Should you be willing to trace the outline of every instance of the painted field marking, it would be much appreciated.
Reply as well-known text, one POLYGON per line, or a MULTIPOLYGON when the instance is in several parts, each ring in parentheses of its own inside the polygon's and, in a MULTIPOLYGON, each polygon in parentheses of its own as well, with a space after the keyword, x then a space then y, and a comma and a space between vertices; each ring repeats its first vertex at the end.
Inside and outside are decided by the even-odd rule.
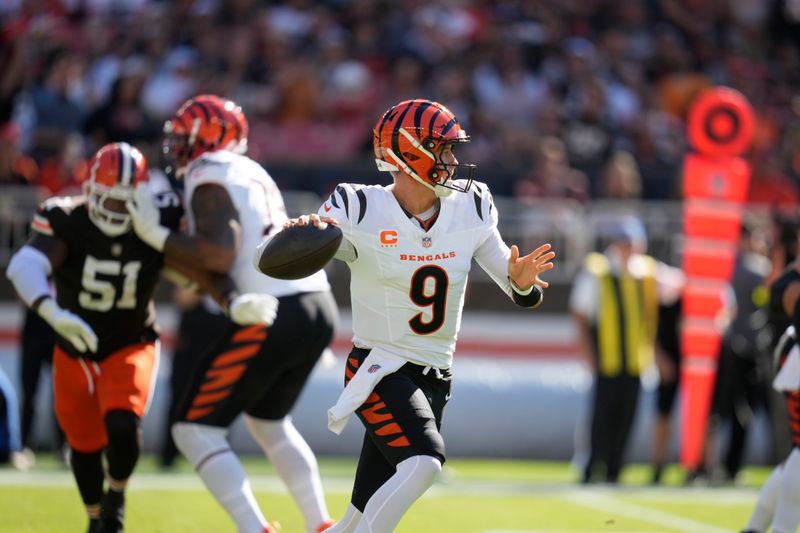
POLYGON ((696 533, 701 531, 705 533, 730 533, 728 529, 723 529, 710 524, 686 518, 667 512, 621 501, 607 494, 587 493, 570 495, 567 499, 576 504, 599 511, 616 514, 654 524, 689 533, 696 533))

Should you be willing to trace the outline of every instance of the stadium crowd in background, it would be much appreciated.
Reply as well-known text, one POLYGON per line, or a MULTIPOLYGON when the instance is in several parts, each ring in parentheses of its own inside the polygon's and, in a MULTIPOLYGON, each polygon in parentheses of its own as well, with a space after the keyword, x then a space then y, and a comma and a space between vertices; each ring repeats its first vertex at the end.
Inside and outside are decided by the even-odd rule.
POLYGON ((196 93, 222 94, 241 104, 251 121, 250 156, 274 169, 281 187, 327 193, 340 175, 366 176, 370 166, 370 121, 392 102, 421 95, 448 103, 474 138, 462 157, 478 164, 497 196, 593 198, 615 195, 603 182, 633 180, 637 198, 668 199, 678 195, 681 154, 686 150, 682 124, 690 99, 705 86, 723 84, 741 90, 759 114, 755 144, 750 156, 754 168, 752 200, 796 204, 800 171, 800 15, 789 0, 757 2, 670 0, 559 2, 486 1, 394 2, 376 0, 326 1, 186 0, 171 2, 152 0, 12 0, 0 6, 0 133, 17 148, 11 163, 0 164, 0 183, 37 183, 56 193, 76 183, 85 158, 106 141, 130 141, 156 163, 160 126, 181 101, 196 93))

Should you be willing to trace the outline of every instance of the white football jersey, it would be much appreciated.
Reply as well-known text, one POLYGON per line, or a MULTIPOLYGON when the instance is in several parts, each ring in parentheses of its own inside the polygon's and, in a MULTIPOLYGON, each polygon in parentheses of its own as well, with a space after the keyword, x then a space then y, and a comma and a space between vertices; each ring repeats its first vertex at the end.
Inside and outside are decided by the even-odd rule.
POLYGON ((257 271, 253 264, 253 253, 262 240, 279 231, 288 218, 280 191, 272 179, 262 166, 245 156, 228 151, 217 151, 203 154, 188 165, 185 177, 184 203, 186 207, 190 233, 195 233, 195 223, 191 211, 191 198, 197 187, 206 184, 216 184, 225 187, 238 213, 241 232, 239 252, 230 273, 240 292, 252 292, 265 293, 278 297, 305 292, 323 291, 330 288, 324 270, 299 280, 280 280, 269 277, 257 271))
POLYGON ((450 367, 459 330, 467 281, 473 257, 508 295, 513 291, 507 277, 507 264, 510 252, 497 231, 497 215, 488 186, 474 181, 471 190, 442 198, 438 218, 429 230, 425 231, 410 218, 387 187, 340 184, 319 210, 319 214, 336 218, 345 238, 337 258, 347 261, 351 271, 350 291, 355 345, 364 348, 380 348, 418 364, 444 369, 450 367))

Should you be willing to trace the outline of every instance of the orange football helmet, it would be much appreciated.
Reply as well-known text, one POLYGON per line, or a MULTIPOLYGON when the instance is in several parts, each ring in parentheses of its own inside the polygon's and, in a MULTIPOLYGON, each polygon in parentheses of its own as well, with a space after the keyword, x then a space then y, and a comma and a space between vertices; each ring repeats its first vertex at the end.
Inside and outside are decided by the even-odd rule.
POLYGON ((98 150, 88 165, 89 173, 83 185, 83 190, 88 202, 88 212, 90 219, 105 235, 116 236, 126 233, 131 228, 131 221, 125 203, 134 199, 134 191, 138 184, 147 182, 149 178, 146 160, 140 151, 126 142, 106 144, 98 150))
POLYGON ((469 190, 473 180, 475 165, 470 164, 446 163, 442 160, 441 155, 444 148, 451 145, 469 142, 470 138, 462 128, 453 113, 443 105, 437 102, 421 99, 402 101, 386 111, 373 130, 375 159, 379 171, 402 171, 435 192, 437 196, 447 196, 454 190, 462 192, 469 190), (465 180, 459 184, 454 183, 458 168, 464 168, 468 173, 465 180))
POLYGON ((246 117, 240 106, 234 104, 234 106, 231 112, 239 127, 236 132, 238 142, 232 149, 235 153, 242 154, 247 153, 248 145, 249 125, 246 117))
POLYGON ((176 114, 165 122, 163 130, 164 136, 162 151, 169 165, 173 165, 179 173, 189 163, 204 153, 225 150, 243 153, 247 145, 248 125, 240 107, 233 102, 215 95, 198 95, 188 100, 181 105, 176 114))

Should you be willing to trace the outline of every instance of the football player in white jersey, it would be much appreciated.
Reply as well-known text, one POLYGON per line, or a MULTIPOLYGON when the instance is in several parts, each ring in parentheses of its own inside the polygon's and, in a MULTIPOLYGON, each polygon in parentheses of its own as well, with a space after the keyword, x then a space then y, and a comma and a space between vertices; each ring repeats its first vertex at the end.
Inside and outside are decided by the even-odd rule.
POLYGON ((420 99, 401 102, 386 111, 374 129, 374 146, 378 170, 391 172, 395 182, 388 187, 340 184, 316 214, 293 219, 288 225, 337 223, 345 236, 336 256, 350 266, 354 348, 347 359, 344 392, 329 413, 329 428, 339 433, 353 411, 367 428, 350 503, 343 519, 327 532, 392 532, 411 504, 431 486, 445 462, 445 447, 440 431, 443 410, 450 394, 452 360, 460 323, 467 280, 473 258, 519 306, 535 307, 541 303, 546 282, 538 276, 553 267, 554 254, 547 243, 521 258, 517 246, 507 247, 497 229, 497 212, 487 185, 473 181, 474 165, 459 164, 453 152, 454 146, 470 140, 452 112, 439 103, 420 99), (463 179, 455 179, 459 169, 468 173, 463 179))
POLYGON ((235 522, 240 533, 270 533, 274 531, 262 515, 240 463, 226 440, 228 427, 243 411, 246 425, 278 471, 301 510, 309 533, 319 532, 332 524, 323 496, 316 458, 288 416, 318 358, 331 341, 338 312, 324 271, 296 281, 277 280, 258 273, 252 263, 252 251, 264 238, 281 229, 287 218, 281 194, 271 177, 260 165, 242 154, 247 133, 245 117, 234 103, 212 95, 201 95, 186 101, 165 125, 164 153, 174 163, 177 176, 183 180, 189 225, 189 234, 169 231, 153 216, 150 196, 137 190, 136 205, 129 205, 134 227, 141 239, 183 265, 195 265, 201 271, 230 275, 238 291, 262 298, 264 306, 277 306, 277 315, 271 327, 260 325, 242 327, 232 324, 222 341, 199 359, 172 428, 176 445, 190 461, 210 491, 235 522))
POLYGON ((789 317, 792 323, 783 334, 775 349, 775 354, 778 371, 772 387, 784 393, 789 418, 792 441, 792 448, 787 458, 774 468, 762 487, 756 504, 748 522, 742 533, 762 533, 770 529, 774 533, 794 533, 800 526, 800 347, 797 333, 800 329, 800 260, 796 260, 771 285, 770 303, 771 309, 776 317, 784 318, 789 317))

